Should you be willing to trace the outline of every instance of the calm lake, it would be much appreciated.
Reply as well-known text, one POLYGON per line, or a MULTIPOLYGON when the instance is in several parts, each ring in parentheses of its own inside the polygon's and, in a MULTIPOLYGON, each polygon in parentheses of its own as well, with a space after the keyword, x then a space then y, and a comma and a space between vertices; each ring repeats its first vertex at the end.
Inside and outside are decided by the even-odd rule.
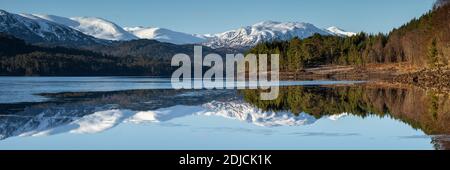
POLYGON ((170 79, 138 77, 0 77, 0 149, 149 149, 153 150, 188 149, 215 149, 219 150, 238 149, 294 149, 450 149, 450 95, 408 86, 382 83, 342 81, 292 81, 280 83, 280 95, 276 100, 270 101, 259 100, 259 90, 175 90, 171 88, 170 79))

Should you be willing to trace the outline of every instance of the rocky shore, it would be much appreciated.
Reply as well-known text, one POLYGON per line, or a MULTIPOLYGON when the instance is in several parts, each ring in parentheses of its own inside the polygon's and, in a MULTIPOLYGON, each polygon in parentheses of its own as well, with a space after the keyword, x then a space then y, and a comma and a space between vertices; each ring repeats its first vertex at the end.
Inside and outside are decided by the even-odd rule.
POLYGON ((397 66, 399 65, 379 64, 370 64, 372 65, 360 66, 349 66, 331 65, 327 65, 304 69, 297 72, 280 72, 280 79, 285 80, 359 80, 371 81, 378 80, 387 80, 391 79, 396 76, 402 74, 409 72, 410 70, 397 66))
POLYGON ((296 72, 280 72, 280 80, 357 80, 379 82, 383 82, 412 85, 426 89, 432 89, 450 92, 450 68, 430 69, 425 69, 413 68, 396 65, 370 65, 366 67, 338 66, 324 66, 306 69, 296 72))
POLYGON ((450 70, 448 69, 436 69, 432 70, 423 70, 416 72, 399 75, 393 78, 393 81, 396 82, 409 84, 413 84, 413 85, 425 88, 431 88, 441 90, 450 91, 450 70))

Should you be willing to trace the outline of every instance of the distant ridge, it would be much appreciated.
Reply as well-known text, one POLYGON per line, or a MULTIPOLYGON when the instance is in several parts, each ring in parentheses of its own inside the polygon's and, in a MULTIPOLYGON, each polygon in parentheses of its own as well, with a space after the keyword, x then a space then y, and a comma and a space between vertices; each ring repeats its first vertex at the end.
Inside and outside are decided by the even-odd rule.
POLYGON ((297 22, 288 22, 266 21, 260 22, 250 26, 245 26, 237 29, 215 34, 208 34, 202 35, 179 32, 164 28, 154 27, 122 27, 115 23, 106 19, 95 17, 64 17, 53 15, 31 14, 12 14, 2 10, 0 13, 0 25, 3 25, 0 31, 10 34, 23 39, 28 42, 35 43, 73 44, 77 45, 82 44, 90 44, 101 43, 105 41, 125 41, 141 39, 149 39, 181 45, 184 44, 199 44, 214 48, 237 48, 235 49, 249 48, 261 42, 277 40, 287 40, 295 37, 306 38, 315 34, 345 36, 353 36, 355 33, 343 31, 342 29, 335 27, 331 27, 327 29, 321 29, 309 23, 297 22))

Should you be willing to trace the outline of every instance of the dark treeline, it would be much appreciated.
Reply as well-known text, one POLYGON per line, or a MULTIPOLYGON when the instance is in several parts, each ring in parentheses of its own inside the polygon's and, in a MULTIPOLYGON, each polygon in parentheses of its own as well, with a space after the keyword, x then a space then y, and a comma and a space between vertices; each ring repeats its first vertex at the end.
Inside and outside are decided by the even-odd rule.
POLYGON ((315 34, 314 36, 304 39, 295 38, 289 41, 268 42, 259 44, 250 50, 250 53, 261 54, 269 53, 270 54, 280 54, 280 64, 281 70, 290 71, 300 70, 306 67, 312 67, 327 64, 350 65, 361 65, 372 62, 377 62, 378 57, 368 57, 371 56, 383 56, 379 51, 384 46, 386 40, 385 36, 381 34, 377 35, 368 35, 364 33, 363 33, 350 37, 326 36, 315 34), (373 50, 378 48, 379 50, 373 50))
POLYGON ((394 63, 403 62, 415 66, 425 66, 431 68, 436 67, 440 67, 448 65, 450 52, 450 15, 450 5, 444 5, 425 14, 421 17, 413 20, 397 29, 395 29, 388 34, 381 34, 371 35, 363 33, 350 37, 324 36, 317 34, 313 36, 302 40, 297 38, 286 41, 266 42, 260 44, 249 50, 250 53, 272 53, 280 54, 280 62, 281 70, 288 71, 294 71, 302 69, 305 67, 313 67, 319 65, 331 64, 342 65, 355 65, 362 66, 369 63, 394 63))
MULTIPOLYGON (((79 48, 73 48, 45 45, 35 45, 28 44, 22 40, 9 35, 0 33, 0 75, 23 76, 23 75, 44 76, 170 76, 176 67, 171 67, 171 58, 176 54, 181 53, 186 54, 192 57, 194 52, 194 45, 178 45, 160 42, 153 40, 138 40, 114 42, 107 45, 80 46, 79 48)), ((212 53, 217 53, 224 56, 230 50, 226 49, 213 49, 203 46, 202 51, 204 55, 212 53)))
POLYGON ((22 40, 4 34, 0 34, 0 75, 13 75, 17 76, 28 75, 53 76, 86 76, 115 75, 120 76, 133 75, 158 76, 171 75, 172 69, 170 63, 159 58, 141 57, 117 57, 100 53, 84 50, 73 49, 61 47, 41 47, 27 44, 22 40))
MULTIPOLYGON (((179 45, 168 43, 161 42, 154 40, 142 39, 137 40, 125 41, 119 41, 106 45, 95 46, 83 47, 85 49, 113 56, 122 57, 135 57, 152 58, 165 61, 170 63, 171 59, 174 55, 179 53, 188 54, 189 56, 193 56, 194 45, 186 44, 188 45, 179 45)), ((222 55, 228 51, 223 51, 223 52, 206 47, 202 47, 202 51, 205 55, 211 53, 218 53, 222 55)))

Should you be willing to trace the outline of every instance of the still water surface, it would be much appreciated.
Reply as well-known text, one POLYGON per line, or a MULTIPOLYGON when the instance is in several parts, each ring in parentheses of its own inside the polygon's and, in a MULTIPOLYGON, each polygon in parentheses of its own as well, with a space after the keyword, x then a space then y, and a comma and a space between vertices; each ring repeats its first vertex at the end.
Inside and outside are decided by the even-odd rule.
POLYGON ((450 129, 450 95, 406 86, 346 81, 301 81, 281 82, 280 97, 273 101, 263 101, 258 99, 259 90, 172 90, 169 79, 134 77, 0 77, 0 149, 448 149, 450 129))

